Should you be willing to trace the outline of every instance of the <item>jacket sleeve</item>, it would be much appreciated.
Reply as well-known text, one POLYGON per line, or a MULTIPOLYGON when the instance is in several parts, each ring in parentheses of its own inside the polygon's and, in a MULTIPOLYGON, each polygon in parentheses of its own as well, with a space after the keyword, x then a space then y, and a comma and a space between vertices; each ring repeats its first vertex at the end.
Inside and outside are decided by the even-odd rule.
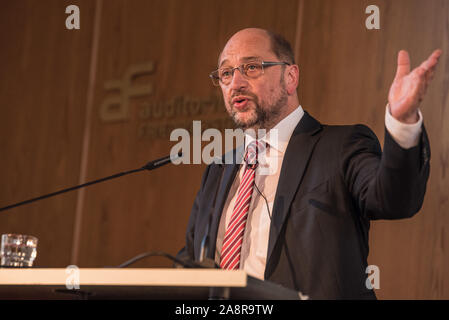
POLYGON ((404 149, 397 144, 386 129, 385 134, 384 151, 382 152, 376 136, 369 128, 363 125, 356 125, 347 136, 342 146, 341 163, 341 171, 346 185, 356 206, 367 219, 398 219, 411 217, 419 211, 422 205, 426 189, 426 185, 429 175, 430 146, 424 126, 421 135, 419 144, 415 147, 404 149))

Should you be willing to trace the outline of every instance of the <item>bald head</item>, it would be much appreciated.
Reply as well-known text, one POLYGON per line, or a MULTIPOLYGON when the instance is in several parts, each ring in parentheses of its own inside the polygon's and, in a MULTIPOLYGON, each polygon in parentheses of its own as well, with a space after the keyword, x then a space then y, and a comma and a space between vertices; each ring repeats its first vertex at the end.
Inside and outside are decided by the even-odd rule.
POLYGON ((218 63, 219 67, 222 63, 221 59, 224 51, 229 48, 234 49, 239 47, 243 44, 254 45, 261 45, 273 53, 275 57, 282 61, 287 62, 290 64, 295 64, 293 51, 289 42, 285 38, 280 35, 264 29, 258 28, 246 28, 237 32, 229 39, 219 57, 218 63))

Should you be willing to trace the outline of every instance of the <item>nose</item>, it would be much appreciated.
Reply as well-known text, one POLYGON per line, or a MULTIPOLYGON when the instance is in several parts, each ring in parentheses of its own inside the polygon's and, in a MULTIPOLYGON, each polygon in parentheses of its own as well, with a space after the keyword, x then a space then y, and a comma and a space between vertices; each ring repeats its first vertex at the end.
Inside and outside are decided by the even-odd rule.
POLYGON ((232 88, 230 89, 237 90, 246 87, 248 83, 246 78, 242 73, 240 69, 236 68, 233 75, 230 86, 232 88))

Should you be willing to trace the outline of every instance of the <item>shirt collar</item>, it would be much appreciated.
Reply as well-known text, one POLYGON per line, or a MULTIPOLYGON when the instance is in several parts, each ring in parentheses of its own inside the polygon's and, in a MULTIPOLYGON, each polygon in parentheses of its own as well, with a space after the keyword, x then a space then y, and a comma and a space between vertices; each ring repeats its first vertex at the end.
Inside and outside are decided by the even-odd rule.
MULTIPOLYGON (((295 128, 303 116, 304 112, 300 104, 298 107, 283 119, 265 135, 259 139, 267 144, 271 147, 282 153, 285 153, 288 143, 295 128)), ((245 132, 245 147, 255 140, 254 136, 245 132)))

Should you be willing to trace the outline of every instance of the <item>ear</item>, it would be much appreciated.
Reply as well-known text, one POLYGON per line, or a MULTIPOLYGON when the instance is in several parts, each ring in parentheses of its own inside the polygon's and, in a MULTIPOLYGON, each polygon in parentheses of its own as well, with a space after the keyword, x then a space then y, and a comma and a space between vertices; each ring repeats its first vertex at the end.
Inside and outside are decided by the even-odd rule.
POLYGON ((299 83, 299 67, 296 65, 286 66, 286 73, 285 78, 286 88, 288 95, 292 95, 292 94, 296 93, 297 88, 299 83))

